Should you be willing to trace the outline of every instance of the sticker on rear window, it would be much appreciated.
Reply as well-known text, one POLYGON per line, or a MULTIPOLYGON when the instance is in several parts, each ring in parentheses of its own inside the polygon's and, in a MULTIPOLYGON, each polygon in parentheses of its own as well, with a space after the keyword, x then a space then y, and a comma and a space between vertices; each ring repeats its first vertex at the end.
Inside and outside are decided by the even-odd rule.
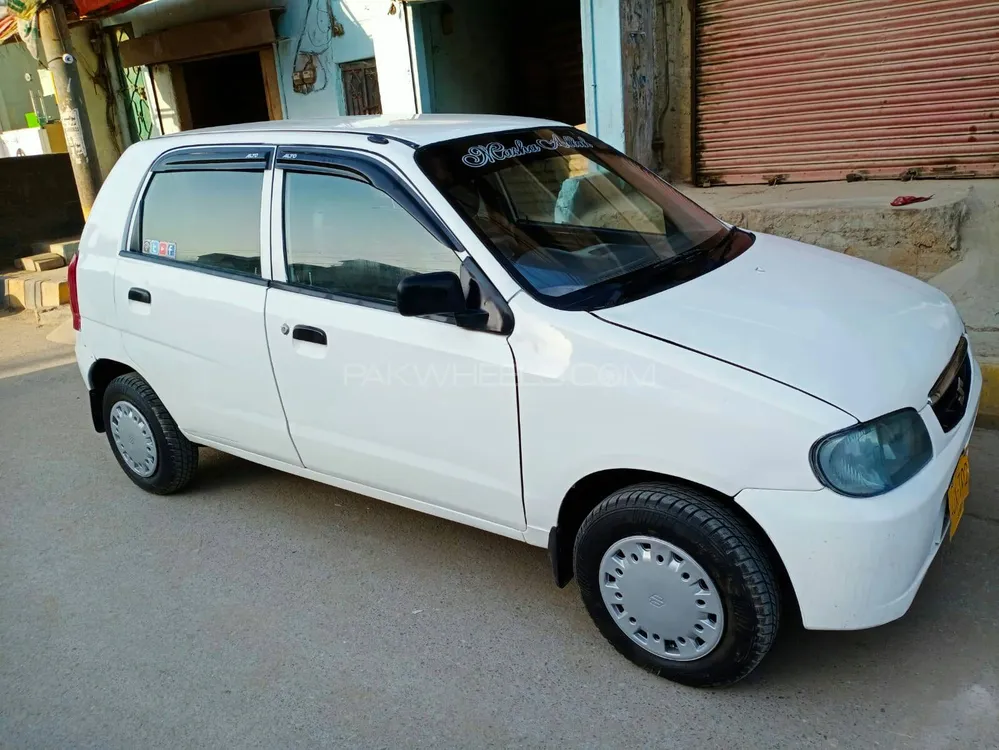
POLYGON ((160 241, 153 239, 145 239, 142 244, 142 253, 163 257, 176 258, 176 244, 172 242, 160 241))
POLYGON ((468 167, 479 168, 495 162, 531 154, 539 153, 543 150, 556 151, 560 149, 588 149, 593 147, 584 138, 567 135, 553 134, 551 139, 538 138, 534 143, 524 144, 522 140, 515 140, 512 146, 508 147, 498 142, 472 146, 462 158, 462 162, 468 167))

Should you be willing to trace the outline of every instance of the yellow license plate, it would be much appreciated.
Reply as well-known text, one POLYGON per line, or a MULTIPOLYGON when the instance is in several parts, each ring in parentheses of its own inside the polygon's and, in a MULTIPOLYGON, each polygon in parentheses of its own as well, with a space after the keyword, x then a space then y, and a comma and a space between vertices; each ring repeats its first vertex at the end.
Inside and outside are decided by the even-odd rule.
POLYGON ((960 458, 956 468, 947 494, 950 520, 950 537, 953 538, 964 512, 966 500, 969 494, 970 480, 970 466, 967 451, 965 451, 960 458))

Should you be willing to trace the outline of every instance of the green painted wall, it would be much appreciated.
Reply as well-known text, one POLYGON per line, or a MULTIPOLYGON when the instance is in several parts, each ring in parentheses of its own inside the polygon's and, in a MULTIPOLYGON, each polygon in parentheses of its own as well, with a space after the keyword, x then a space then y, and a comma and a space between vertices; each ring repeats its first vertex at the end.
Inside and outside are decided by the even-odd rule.
MULTIPOLYGON (((39 65, 31 56, 22 43, 0 44, 0 129, 5 131, 26 128, 25 114, 33 111, 29 90, 34 90, 37 98, 42 99, 42 91, 37 72, 39 65), (27 73, 32 77, 29 83, 25 78, 27 73)), ((45 97, 45 108, 51 118, 57 116, 56 106, 53 97, 45 97)))

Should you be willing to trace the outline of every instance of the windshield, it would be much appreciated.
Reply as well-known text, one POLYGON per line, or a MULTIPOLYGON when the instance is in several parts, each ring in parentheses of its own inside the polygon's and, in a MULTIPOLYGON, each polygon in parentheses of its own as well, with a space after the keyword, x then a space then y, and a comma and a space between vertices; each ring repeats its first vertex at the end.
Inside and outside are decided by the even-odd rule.
POLYGON ((659 289, 668 287, 670 275, 661 271, 672 265, 676 284, 711 269, 717 262, 704 267, 672 262, 729 244, 731 232, 724 224, 629 158, 575 128, 544 128, 482 135, 435 144, 420 149, 415 157, 421 168, 484 241, 533 295, 559 307, 574 307, 597 299, 596 307, 621 298, 595 294, 595 290, 610 290, 621 281, 659 280, 659 289))

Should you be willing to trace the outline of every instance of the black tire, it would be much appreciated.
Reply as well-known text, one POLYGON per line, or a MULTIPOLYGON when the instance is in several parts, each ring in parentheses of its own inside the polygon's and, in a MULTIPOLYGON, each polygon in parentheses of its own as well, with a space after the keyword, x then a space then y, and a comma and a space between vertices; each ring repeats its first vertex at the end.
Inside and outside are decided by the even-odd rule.
POLYGON ((196 471, 198 460, 198 449, 182 434, 174 420, 148 383, 135 372, 116 377, 108 386, 103 397, 103 410, 105 429, 112 451, 126 475, 139 487, 151 493, 166 495, 181 491, 190 483, 196 471), (126 401, 140 413, 151 430, 157 453, 157 464, 152 476, 143 477, 136 473, 123 458, 113 436, 111 414, 112 406, 121 401, 126 401))
POLYGON ((696 490, 667 484, 650 483, 631 486, 609 496, 585 518, 575 541, 575 572, 584 604, 601 633, 621 653, 636 664, 670 680, 694 687, 714 687, 732 684, 749 674, 770 650, 779 628, 780 598, 778 578, 769 559, 747 524, 717 499, 696 490), (624 538, 641 535, 651 536, 673 544, 689 554, 710 575, 721 596, 725 616, 722 637, 714 649, 701 658, 690 661, 673 661, 652 653, 630 639, 615 622, 600 594, 599 565, 607 550, 624 538))

